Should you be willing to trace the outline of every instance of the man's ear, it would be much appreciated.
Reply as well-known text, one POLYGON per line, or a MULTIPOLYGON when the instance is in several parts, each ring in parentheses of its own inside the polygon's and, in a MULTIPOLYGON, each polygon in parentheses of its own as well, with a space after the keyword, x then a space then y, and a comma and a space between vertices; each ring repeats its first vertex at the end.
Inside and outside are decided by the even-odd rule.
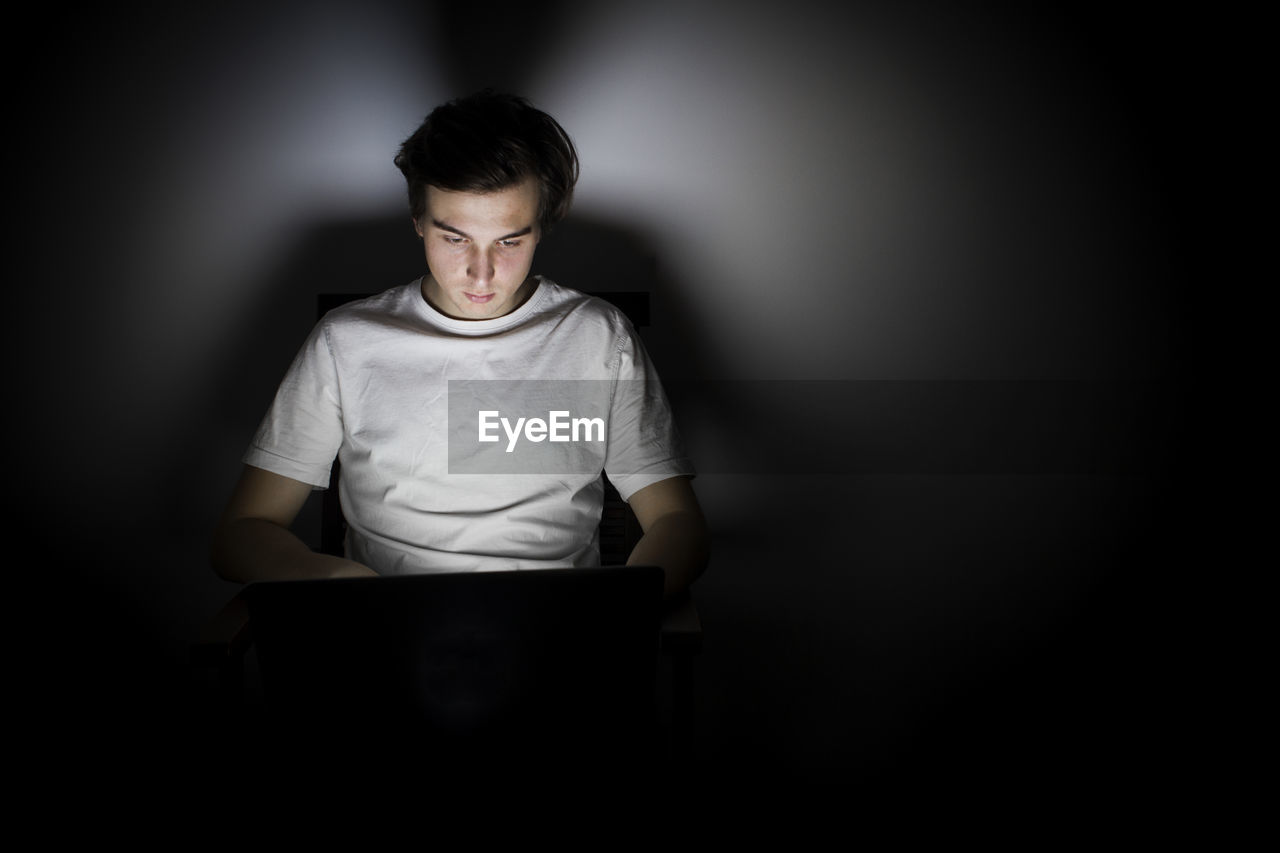
POLYGON ((411 216, 411 221, 413 225, 415 232, 419 238, 424 238, 424 232, 420 224, 419 220, 411 216))

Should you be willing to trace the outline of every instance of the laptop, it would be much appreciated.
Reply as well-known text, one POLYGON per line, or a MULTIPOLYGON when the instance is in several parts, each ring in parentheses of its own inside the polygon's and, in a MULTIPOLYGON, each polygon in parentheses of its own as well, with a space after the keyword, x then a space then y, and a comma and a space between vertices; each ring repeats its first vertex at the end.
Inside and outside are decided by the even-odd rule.
POLYGON ((312 749, 397 753, 412 750, 437 760, 500 760, 632 756, 646 749, 656 723, 655 693, 660 637, 663 571, 650 565, 414 575, 389 577, 255 583, 245 588, 267 710, 265 731, 277 742, 312 749))

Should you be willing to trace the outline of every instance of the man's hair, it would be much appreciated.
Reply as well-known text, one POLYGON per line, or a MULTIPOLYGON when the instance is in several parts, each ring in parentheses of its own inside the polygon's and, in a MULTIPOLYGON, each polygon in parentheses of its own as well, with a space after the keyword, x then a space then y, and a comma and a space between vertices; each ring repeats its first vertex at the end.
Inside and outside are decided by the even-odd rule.
POLYGON ((411 212, 416 222, 424 216, 428 185, 449 191, 485 193, 503 190, 532 177, 539 183, 539 223, 543 233, 568 213, 579 172, 576 150, 566 131, 549 115, 531 105, 524 97, 485 90, 436 107, 419 127, 402 145, 394 161, 407 180, 411 212))

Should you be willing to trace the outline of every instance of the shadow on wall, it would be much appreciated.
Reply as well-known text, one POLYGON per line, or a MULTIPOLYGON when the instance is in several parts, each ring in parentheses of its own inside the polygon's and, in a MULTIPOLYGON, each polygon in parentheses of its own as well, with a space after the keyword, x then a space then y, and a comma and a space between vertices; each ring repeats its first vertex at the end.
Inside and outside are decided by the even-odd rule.
POLYGON ((425 23, 428 34, 432 36, 441 71, 456 93, 464 94, 488 87, 521 93, 529 92, 529 80, 536 78, 539 55, 551 56, 557 48, 558 37, 574 16, 576 3, 556 0, 534 4, 507 0, 495 0, 482 4, 435 3, 425 23))

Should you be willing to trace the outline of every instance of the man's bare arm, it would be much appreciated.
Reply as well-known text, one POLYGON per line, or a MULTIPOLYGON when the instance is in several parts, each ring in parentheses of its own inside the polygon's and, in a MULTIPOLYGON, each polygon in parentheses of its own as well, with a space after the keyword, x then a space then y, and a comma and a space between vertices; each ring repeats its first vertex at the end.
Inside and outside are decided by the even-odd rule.
POLYGON ((709 533, 701 509, 687 477, 673 477, 650 485, 632 494, 629 503, 644 533, 629 557, 628 564, 661 566, 665 572, 664 595, 669 598, 688 587, 705 569, 709 558, 709 533))
POLYGON ((312 490, 309 484, 246 465, 215 534, 211 554, 213 567, 219 576, 226 580, 245 583, 263 580, 289 580, 376 575, 373 571, 358 563, 346 559, 314 552, 291 532, 290 527, 312 490))

